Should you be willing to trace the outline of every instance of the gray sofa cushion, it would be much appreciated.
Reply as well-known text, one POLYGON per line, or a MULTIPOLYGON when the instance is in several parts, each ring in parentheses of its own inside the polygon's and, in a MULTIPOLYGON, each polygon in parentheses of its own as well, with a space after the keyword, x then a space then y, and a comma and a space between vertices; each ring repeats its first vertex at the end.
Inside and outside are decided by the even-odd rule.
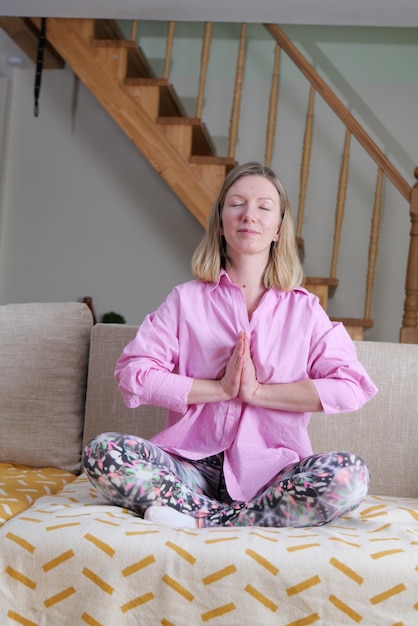
POLYGON ((55 467, 76 473, 80 471, 83 422, 90 332, 92 325, 92 315, 87 305, 76 302, 64 303, 29 303, 0 306, 0 461, 8 461, 34 467, 55 467))

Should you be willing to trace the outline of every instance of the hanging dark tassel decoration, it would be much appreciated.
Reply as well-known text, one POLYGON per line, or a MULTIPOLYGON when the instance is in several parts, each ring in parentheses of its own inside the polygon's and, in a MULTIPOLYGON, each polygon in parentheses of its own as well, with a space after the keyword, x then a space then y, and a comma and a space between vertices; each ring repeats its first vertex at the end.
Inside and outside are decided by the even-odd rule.
POLYGON ((41 27, 37 51, 36 72, 35 76, 34 95, 34 114, 36 118, 39 114, 39 97, 41 85, 42 73, 43 68, 44 52, 46 40, 46 18, 42 18, 41 23, 41 27))

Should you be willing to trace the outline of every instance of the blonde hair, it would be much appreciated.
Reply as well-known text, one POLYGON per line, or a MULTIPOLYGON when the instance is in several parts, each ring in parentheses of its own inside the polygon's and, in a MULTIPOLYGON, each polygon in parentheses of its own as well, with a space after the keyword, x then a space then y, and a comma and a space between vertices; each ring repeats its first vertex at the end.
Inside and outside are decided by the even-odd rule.
POLYGON ((282 218, 278 242, 272 242, 269 259, 264 274, 264 284, 266 288, 279 288, 286 291, 303 284, 304 276, 296 243, 293 212, 285 188, 275 173, 268 167, 256 162, 251 162, 238 166, 229 172, 212 206, 206 231, 192 258, 192 271, 197 279, 204 282, 214 282, 218 280, 221 269, 225 268, 228 258, 226 252, 226 243, 222 233, 222 212, 226 196, 229 190, 236 181, 245 176, 262 176, 271 182, 275 187, 279 195, 282 218))

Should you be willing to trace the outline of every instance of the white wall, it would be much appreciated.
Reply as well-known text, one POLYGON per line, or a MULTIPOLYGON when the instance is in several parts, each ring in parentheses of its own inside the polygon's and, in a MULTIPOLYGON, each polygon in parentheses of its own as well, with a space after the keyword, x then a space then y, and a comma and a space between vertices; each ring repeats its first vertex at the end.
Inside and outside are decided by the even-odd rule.
POLYGON ((98 316, 111 310, 121 313, 129 323, 139 323, 146 314, 157 306, 174 284, 191 278, 190 259, 203 231, 201 227, 84 87, 80 85, 78 107, 72 120, 73 75, 69 70, 44 72, 38 118, 33 117, 33 71, 21 70, 15 73, 11 106, 8 113, 9 141, 3 184, 3 217, 0 253, 0 302, 49 301, 65 301, 91 296, 98 316))
MULTIPOLYGON (((190 279, 190 258, 203 230, 81 84, 77 110, 72 116, 73 78, 70 70, 44 72, 38 118, 33 118, 33 71, 15 70, 10 108, 6 116, 8 135, 6 167, 2 181, 2 220, 0 248, 0 303, 27 301, 67 300, 92 295, 98 316, 111 309, 122 313, 129 323, 139 323, 145 314, 157 306, 175 283, 190 279)), ((285 27, 288 32, 328 82, 333 81, 340 97, 366 126, 411 184, 417 156, 416 103, 418 99, 418 32, 414 29, 336 29, 321 27, 285 27)), ((338 124, 330 119, 327 108, 319 98, 316 104, 314 158, 310 175, 304 225, 307 275, 326 275, 329 271, 336 190, 344 135, 338 124)), ((353 140, 344 237, 338 271, 340 286, 330 304, 331 315, 358 317, 363 316, 365 265, 374 189, 367 183, 377 172, 353 140)), ((375 292, 372 309, 373 328, 365 338, 398 342, 402 315, 409 226, 408 204, 398 196, 389 182, 385 186, 375 292)), ((278 171, 297 210, 299 173, 308 89, 306 81, 298 76, 286 58, 282 62, 277 135, 272 166, 278 171)), ((268 113, 265 87, 271 72, 270 41, 256 34, 249 47, 254 54, 246 72, 237 160, 263 159, 265 129, 256 125, 254 111, 268 113)), ((221 94, 232 93, 235 68, 236 45, 227 41, 228 50, 223 49, 224 32, 217 37, 208 78, 208 87, 203 117, 220 151, 224 153, 229 120, 228 101, 221 105, 221 94)), ((193 115, 196 82, 192 75, 198 68, 200 39, 195 37, 196 55, 186 51, 192 37, 180 30, 175 46, 171 78, 193 115)), ((150 28, 143 41, 160 66, 164 51, 160 25, 150 28)))

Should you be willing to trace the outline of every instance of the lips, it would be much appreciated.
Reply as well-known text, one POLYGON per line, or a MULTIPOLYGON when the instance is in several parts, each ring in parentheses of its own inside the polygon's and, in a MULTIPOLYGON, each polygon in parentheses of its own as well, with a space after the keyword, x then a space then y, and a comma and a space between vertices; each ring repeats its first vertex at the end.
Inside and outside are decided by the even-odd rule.
POLYGON ((257 235, 259 234, 258 231, 257 231, 250 229, 239 229, 238 232, 245 235, 257 235))

